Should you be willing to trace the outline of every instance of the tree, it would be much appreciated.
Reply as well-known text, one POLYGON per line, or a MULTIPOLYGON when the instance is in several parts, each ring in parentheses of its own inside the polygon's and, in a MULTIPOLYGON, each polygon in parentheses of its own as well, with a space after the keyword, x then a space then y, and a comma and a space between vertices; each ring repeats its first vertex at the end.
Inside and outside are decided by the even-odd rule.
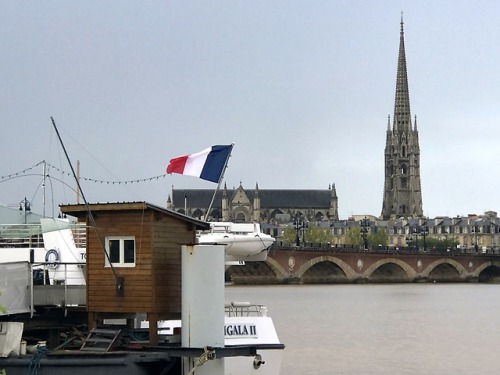
POLYGON ((305 229, 305 242, 310 243, 319 244, 323 244, 332 243, 333 239, 330 228, 319 227, 315 225, 312 225, 305 229))
MULTIPOLYGON (((459 242, 453 239, 447 238, 439 239, 441 238, 431 237, 427 236, 425 242, 426 250, 435 250, 439 251, 444 252, 450 249, 456 249, 459 242)), ((420 249, 424 249, 424 242, 423 238, 419 238, 416 242, 416 246, 420 249)))
POLYGON ((0 306, 0 313, 7 313, 6 309, 1 305, 0 306))
POLYGON ((295 243, 296 237, 296 231, 293 226, 287 226, 283 229, 282 234, 282 240, 286 243, 295 243))
MULTIPOLYGON (((306 229, 301 229, 299 234, 300 238, 300 243, 326 244, 333 242, 333 237, 331 234, 330 228, 325 228, 314 225, 309 225, 306 229)), ((282 241, 288 243, 295 244, 296 240, 296 229, 292 226, 286 226, 282 232, 282 241)))
POLYGON ((381 228, 377 228, 375 232, 370 232, 368 235, 368 242, 370 246, 387 246, 388 242, 388 236, 385 230, 381 228))
POLYGON ((352 227, 346 234, 346 244, 354 246, 357 245, 362 245, 363 243, 363 239, 361 231, 362 230, 358 227, 352 227))

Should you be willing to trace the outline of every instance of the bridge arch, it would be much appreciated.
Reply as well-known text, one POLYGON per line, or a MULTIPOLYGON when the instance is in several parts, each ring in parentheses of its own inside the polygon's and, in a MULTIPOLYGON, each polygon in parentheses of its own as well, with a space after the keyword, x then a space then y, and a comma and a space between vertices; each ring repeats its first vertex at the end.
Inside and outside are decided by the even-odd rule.
POLYGON ((396 258, 384 258, 372 264, 365 270, 363 274, 366 279, 371 282, 380 282, 389 281, 393 282, 397 281, 402 282, 406 282, 413 281, 416 277, 416 272, 408 263, 396 258))
POLYGON ((463 265, 456 261, 452 259, 448 258, 444 258, 435 261, 430 264, 424 269, 422 273, 425 278, 430 281, 463 281, 470 275, 463 265))
POLYGON ((499 267, 500 269, 500 261, 488 261, 483 263, 472 272, 472 275, 477 277, 478 276, 487 268, 491 266, 499 267))
POLYGON ((472 277, 477 279, 480 282, 493 282, 498 283, 500 280, 500 261, 489 261, 483 263, 472 272, 472 277), (488 271, 494 269, 494 272, 488 271))
POLYGON ((265 263, 267 263, 276 275, 279 280, 282 280, 288 276, 288 271, 283 268, 277 261, 270 257, 267 257, 265 263))
POLYGON ((333 263, 339 267, 343 271, 347 278, 347 280, 352 281, 358 277, 355 271, 351 268, 349 264, 342 260, 336 257, 332 256, 321 256, 311 259, 306 262, 296 271, 295 276, 301 278, 310 268, 319 263, 324 262, 329 262, 333 263))

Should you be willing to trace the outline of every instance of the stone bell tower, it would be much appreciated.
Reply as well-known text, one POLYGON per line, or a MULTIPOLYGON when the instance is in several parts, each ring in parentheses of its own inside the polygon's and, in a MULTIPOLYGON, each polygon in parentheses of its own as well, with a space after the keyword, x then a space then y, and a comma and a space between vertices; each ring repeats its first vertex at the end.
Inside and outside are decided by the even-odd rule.
POLYGON ((404 23, 401 17, 400 37, 394 112, 391 129, 390 116, 389 117, 387 127, 385 153, 385 174, 383 204, 381 217, 385 220, 401 217, 418 217, 423 216, 420 174, 420 151, 416 116, 413 124, 412 124, 407 73, 404 37, 404 23))

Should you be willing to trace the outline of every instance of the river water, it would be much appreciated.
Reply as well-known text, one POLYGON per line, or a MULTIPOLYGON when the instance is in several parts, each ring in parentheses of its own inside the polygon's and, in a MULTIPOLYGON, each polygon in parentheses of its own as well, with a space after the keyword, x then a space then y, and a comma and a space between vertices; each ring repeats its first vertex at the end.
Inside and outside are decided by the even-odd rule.
POLYGON ((404 374, 500 374, 500 285, 486 284, 423 284, 312 285, 282 286, 227 286, 225 292, 226 301, 246 301, 267 305, 281 341, 286 347, 284 352, 280 375, 298 375, 365 374, 369 375, 404 374))

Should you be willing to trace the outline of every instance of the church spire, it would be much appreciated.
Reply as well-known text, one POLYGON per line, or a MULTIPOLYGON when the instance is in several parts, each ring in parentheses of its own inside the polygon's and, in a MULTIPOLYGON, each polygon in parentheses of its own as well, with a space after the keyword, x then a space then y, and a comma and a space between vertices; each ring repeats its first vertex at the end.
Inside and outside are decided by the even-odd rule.
POLYGON ((403 14, 401 15, 400 32, 400 39, 398 61, 396 87, 393 123, 393 130, 396 132, 409 132, 411 129, 411 119, 410 104, 408 82, 406 60, 404 36, 404 29, 403 14))
POLYGON ((403 17, 401 15, 399 49, 397 71, 396 90, 392 132, 388 127, 386 135, 385 162, 384 196, 381 215, 384 220, 400 217, 419 217, 423 215, 420 176, 420 152, 418 132, 415 119, 415 128, 412 127, 405 49, 403 17))

